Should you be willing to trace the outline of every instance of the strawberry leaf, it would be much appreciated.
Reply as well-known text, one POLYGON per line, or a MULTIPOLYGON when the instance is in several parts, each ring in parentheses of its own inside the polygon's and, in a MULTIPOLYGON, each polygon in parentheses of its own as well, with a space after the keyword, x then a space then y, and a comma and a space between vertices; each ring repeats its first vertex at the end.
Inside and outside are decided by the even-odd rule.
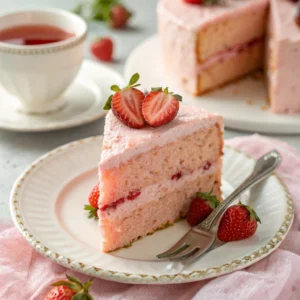
POLYGON ((131 88, 135 88, 136 87, 141 86, 141 84, 136 84, 132 86, 131 87, 131 88))
POLYGON ((79 292, 81 293, 78 293, 72 297, 72 300, 86 300, 86 294, 83 292, 79 292))
POLYGON ((131 86, 136 84, 140 78, 140 75, 137 73, 135 73, 131 78, 129 82, 129 86, 131 87, 131 86))
POLYGON ((169 94, 169 91, 167 86, 164 90, 165 95, 166 94, 169 94))
POLYGON ((200 192, 196 193, 196 196, 204 200, 208 201, 208 202, 210 206, 213 210, 220 204, 220 202, 215 195, 212 195, 213 190, 211 189, 212 190, 208 193, 206 193, 200 192))
POLYGON ((86 299, 89 300, 93 300, 93 298, 89 293, 87 296, 86 294, 86 299))
POLYGON ((111 104, 113 95, 110 95, 110 96, 105 104, 103 108, 103 110, 110 110, 111 108, 111 104))
POLYGON ((156 88, 151 88, 151 91, 156 92, 162 91, 162 87, 154 87, 156 88))
POLYGON ((174 94, 176 95, 172 95, 180 102, 182 102, 182 96, 181 96, 177 94, 174 94))
POLYGON ((70 281, 75 283, 81 287, 83 288, 83 285, 79 279, 75 277, 69 276, 71 275, 66 274, 66 276, 70 281))
POLYGON ((120 90, 120 88, 116 85, 112 85, 111 88, 111 90, 115 92, 119 92, 120 90))
POLYGON ((255 220, 261 224, 261 220, 260 219, 255 211, 251 206, 245 205, 239 201, 239 205, 240 205, 248 210, 249 212, 250 219, 251 221, 255 219, 255 220))
POLYGON ((89 219, 93 219, 97 220, 98 218, 98 213, 97 215, 98 209, 98 208, 93 207, 90 205, 85 205, 84 207, 84 211, 85 210, 89 212, 88 217, 89 219))
POLYGON ((92 277, 89 281, 85 282, 84 286, 83 287, 86 292, 88 292, 89 289, 93 282, 93 278, 92 277))

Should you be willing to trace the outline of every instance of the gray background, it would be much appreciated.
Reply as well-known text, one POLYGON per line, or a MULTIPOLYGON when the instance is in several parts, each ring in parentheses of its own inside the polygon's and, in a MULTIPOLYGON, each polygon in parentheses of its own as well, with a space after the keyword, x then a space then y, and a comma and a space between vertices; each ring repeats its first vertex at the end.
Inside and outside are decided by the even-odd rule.
MULTIPOLYGON (((56 147, 74 140, 94 135, 103 134, 104 118, 88 125, 60 131, 44 133, 21 133, 5 131, 0 130, 0 219, 6 219, 10 218, 8 204, 10 191, 14 182, 23 170, 31 163, 41 155, 50 150, 56 147)), ((107 34, 113 37, 116 43, 115 63, 106 64, 122 74, 125 61, 132 50, 142 41, 156 32, 156 0, 128 0, 123 2, 136 13, 132 19, 130 28, 126 30, 116 31, 109 30, 105 25, 98 23, 93 23, 89 25, 89 41, 98 36, 102 36, 107 34)), ((74 7, 80 1, 72 0, 0 0, 1 13, 12 11, 17 9, 46 6, 70 9, 74 7)), ((300 135, 296 136, 276 136, 279 138, 300 149, 300 135)), ((225 134, 225 138, 230 138, 250 134, 226 129, 225 134)), ((88 51, 88 46, 86 49, 86 57, 92 59, 88 51)))

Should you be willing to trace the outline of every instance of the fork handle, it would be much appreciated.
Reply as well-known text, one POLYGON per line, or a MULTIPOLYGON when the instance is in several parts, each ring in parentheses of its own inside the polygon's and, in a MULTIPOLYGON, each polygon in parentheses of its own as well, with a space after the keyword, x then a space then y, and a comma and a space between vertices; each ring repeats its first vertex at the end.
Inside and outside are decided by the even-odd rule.
POLYGON ((264 179, 268 176, 279 166, 281 161, 281 157, 279 153, 275 150, 273 150, 262 157, 257 161, 253 171, 238 188, 231 193, 203 222, 196 226, 197 227, 202 229, 211 230, 218 218, 223 214, 230 204, 246 190, 251 187, 255 185, 264 179))

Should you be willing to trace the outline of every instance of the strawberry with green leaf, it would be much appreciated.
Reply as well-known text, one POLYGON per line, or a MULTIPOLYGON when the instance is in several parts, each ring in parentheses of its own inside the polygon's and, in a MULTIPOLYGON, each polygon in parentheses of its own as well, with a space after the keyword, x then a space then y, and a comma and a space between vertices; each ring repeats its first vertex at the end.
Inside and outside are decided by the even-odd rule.
POLYGON ((187 216, 187 221, 191 226, 195 226, 199 224, 207 218, 210 214, 220 203, 216 196, 212 195, 212 190, 208 193, 204 193, 200 192, 196 193, 196 195, 192 200, 187 216))
POLYGON ((92 284, 92 278, 88 281, 83 284, 80 280, 74 277, 67 275, 66 274, 67 279, 60 280, 52 284, 53 288, 49 291, 44 300, 93 300, 93 298, 89 293, 89 289, 92 284))
POLYGON ((239 204, 229 207, 223 215, 219 225, 218 232, 218 238, 222 241, 227 242, 245 239, 251 237, 257 231, 258 223, 262 223, 261 222, 257 214, 253 208, 249 206, 242 204, 240 201, 239 204))
POLYGON ((89 215, 88 214, 88 218, 91 218, 98 219, 98 217, 97 213, 99 208, 98 203, 100 194, 99 187, 99 183, 96 185, 95 185, 88 197, 89 205, 85 205, 84 208, 84 210, 88 211, 89 215))
POLYGON ((129 127, 138 129, 145 127, 146 124, 142 112, 142 104, 144 97, 144 93, 136 88, 141 85, 137 83, 140 77, 138 73, 135 73, 131 78, 128 85, 124 88, 121 89, 119 86, 115 85, 111 86, 111 90, 116 94, 111 95, 103 108, 105 110, 113 109, 112 110, 115 116, 124 124, 129 127))
POLYGON ((130 18, 131 18, 132 14, 121 2, 120 0, 93 0, 90 2, 84 2, 78 5, 73 11, 78 14, 87 19, 98 21, 103 21, 111 27, 117 29, 126 27, 130 18))

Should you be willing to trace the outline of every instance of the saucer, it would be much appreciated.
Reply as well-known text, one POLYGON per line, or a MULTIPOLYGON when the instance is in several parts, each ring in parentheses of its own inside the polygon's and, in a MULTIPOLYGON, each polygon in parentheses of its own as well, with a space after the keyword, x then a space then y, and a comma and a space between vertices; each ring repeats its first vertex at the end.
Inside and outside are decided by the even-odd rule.
POLYGON ((82 65, 78 75, 72 84, 62 97, 66 97, 66 104, 58 110, 45 115, 30 114, 26 114, 20 111, 15 108, 16 101, 15 97, 7 93, 4 89, 0 88, 0 128, 8 130, 24 132, 29 132, 48 131, 69 128, 89 123, 102 117, 107 113, 102 108, 106 100, 110 94, 110 87, 112 84, 123 85, 124 81, 118 73, 108 68, 103 66, 99 63, 89 60, 85 60, 82 65))

